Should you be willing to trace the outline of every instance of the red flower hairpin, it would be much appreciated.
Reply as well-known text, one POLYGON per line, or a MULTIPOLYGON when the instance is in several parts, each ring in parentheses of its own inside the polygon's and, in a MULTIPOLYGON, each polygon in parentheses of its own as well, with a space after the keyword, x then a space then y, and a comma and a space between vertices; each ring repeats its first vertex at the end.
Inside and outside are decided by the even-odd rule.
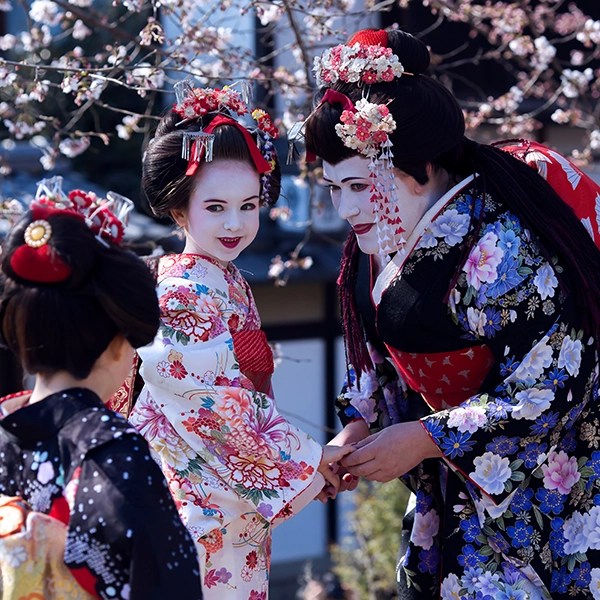
POLYGON ((267 138, 260 147, 253 141, 245 127, 239 122, 231 117, 232 113, 242 116, 248 113, 247 104, 250 98, 250 87, 248 82, 242 81, 242 95, 227 85, 223 89, 201 88, 194 88, 192 80, 186 79, 175 84, 176 103, 172 111, 184 118, 177 126, 209 114, 217 115, 207 126, 195 131, 183 131, 182 158, 188 161, 186 175, 191 176, 195 174, 202 159, 208 162, 212 161, 212 153, 214 138, 213 129, 220 124, 228 124, 237 127, 244 136, 253 160, 262 179, 263 191, 270 186, 270 173, 274 167, 275 148, 269 138, 278 138, 279 132, 268 113, 261 109, 254 109, 251 114, 257 125, 257 129, 265 133, 267 138))
POLYGON ((221 112, 226 109, 240 116, 248 114, 247 101, 241 96, 246 96, 245 92, 240 93, 228 86, 221 88, 194 88, 193 83, 189 78, 174 84, 177 101, 173 108, 174 112, 181 116, 185 121, 206 115, 211 112, 221 112))
POLYGON ((133 207, 131 200, 113 192, 109 192, 106 199, 99 198, 92 192, 87 193, 80 190, 72 190, 67 197, 62 193, 62 177, 55 177, 38 182, 38 191, 30 206, 32 221, 25 230, 23 236, 25 243, 17 248, 11 257, 10 264, 16 275, 24 280, 41 283, 55 283, 67 280, 73 271, 50 243, 53 233, 50 217, 60 215, 83 220, 101 243, 108 245, 107 240, 117 244, 122 241, 128 214, 133 207))

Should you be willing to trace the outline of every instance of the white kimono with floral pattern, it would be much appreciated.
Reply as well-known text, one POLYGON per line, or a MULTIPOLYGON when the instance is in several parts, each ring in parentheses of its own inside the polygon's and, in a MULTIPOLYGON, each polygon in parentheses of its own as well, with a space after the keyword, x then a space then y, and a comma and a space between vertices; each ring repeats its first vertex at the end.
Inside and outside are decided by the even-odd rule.
POLYGON ((180 254, 162 258, 159 265, 158 292, 162 324, 153 344, 138 351, 142 361, 141 372, 145 385, 130 418, 158 456, 181 516, 196 543, 204 567, 203 588, 205 599, 239 598, 246 600, 267 600, 272 526, 307 505, 322 488, 324 480, 317 470, 322 454, 322 446, 278 414, 273 398, 268 394, 256 390, 251 380, 241 372, 233 342, 236 332, 260 329, 260 322, 248 284, 231 262, 226 269, 202 255, 180 254))

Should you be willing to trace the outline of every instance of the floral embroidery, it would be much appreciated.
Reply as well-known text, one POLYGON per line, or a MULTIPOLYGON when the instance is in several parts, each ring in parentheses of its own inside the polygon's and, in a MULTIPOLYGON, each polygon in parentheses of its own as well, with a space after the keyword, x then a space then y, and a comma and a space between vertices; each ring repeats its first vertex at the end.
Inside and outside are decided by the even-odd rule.
MULTIPOLYGON (((394 285, 402 279, 411 290, 429 290, 428 282, 440 263, 448 262, 444 273, 453 278, 460 251, 471 245, 452 289, 448 290, 447 317, 456 328, 453 332, 437 313, 421 327, 426 334, 439 326, 451 351, 469 344, 488 346, 494 358, 483 388, 460 405, 423 416, 420 395, 407 386, 386 358, 372 352, 372 368, 362 373, 359 388, 352 370, 336 406, 343 423, 362 417, 374 432, 394 422, 419 419, 444 456, 444 461, 425 461, 402 479, 416 493, 417 505, 411 541, 400 566, 407 580, 425 598, 514 598, 571 597, 600 599, 600 505, 600 426, 595 341, 585 336, 580 324, 580 311, 557 283, 562 266, 549 247, 543 253, 535 237, 514 214, 488 194, 484 201, 469 183, 434 217, 404 263, 398 277, 383 294, 378 310, 381 315, 385 302, 401 304, 401 285, 396 296, 394 285), (482 219, 477 234, 475 228, 480 215, 482 219)), ((418 298, 435 312, 442 298, 418 298)))
POLYGON ((235 349, 234 334, 260 328, 260 320, 248 285, 234 266, 226 268, 205 257, 185 254, 166 258, 160 260, 158 291, 162 325, 153 344, 138 351, 142 360, 140 372, 146 384, 129 419, 144 436, 158 456, 180 515, 205 559, 204 594, 207 600, 231 596, 246 598, 254 593, 258 599, 266 588, 270 563, 271 523, 279 514, 292 514, 290 503, 312 483, 321 454, 322 447, 279 415, 271 397, 255 389, 250 379, 244 374, 235 349))

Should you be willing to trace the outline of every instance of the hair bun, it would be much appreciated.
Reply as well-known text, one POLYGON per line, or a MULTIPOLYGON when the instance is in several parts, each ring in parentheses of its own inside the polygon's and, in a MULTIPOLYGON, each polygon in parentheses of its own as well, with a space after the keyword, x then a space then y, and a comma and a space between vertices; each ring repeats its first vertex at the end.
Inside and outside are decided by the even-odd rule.
POLYGON ((47 283, 63 283, 68 287, 78 287, 86 280, 95 266, 97 254, 102 248, 92 232, 82 218, 68 211, 53 211, 45 215, 43 210, 35 213, 30 209, 24 216, 10 231, 3 245, 1 268, 8 277, 20 283, 34 286, 47 283), (36 222, 41 213, 52 230, 48 240, 38 247, 33 247, 25 241, 26 231, 32 223, 36 222))
POLYGON ((391 48, 402 64, 406 73, 410 73, 416 75, 426 72, 430 64, 430 54, 428 48, 424 43, 408 33, 398 30, 388 30, 388 47, 391 48))

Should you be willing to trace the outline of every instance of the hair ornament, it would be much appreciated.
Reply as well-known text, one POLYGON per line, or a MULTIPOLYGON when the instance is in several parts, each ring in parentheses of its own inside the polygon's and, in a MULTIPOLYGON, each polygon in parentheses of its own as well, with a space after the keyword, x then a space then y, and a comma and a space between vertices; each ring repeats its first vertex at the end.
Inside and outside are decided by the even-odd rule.
POLYGON ((264 110, 260 109, 254 109, 251 114, 252 118, 257 121, 257 128, 267 134, 271 137, 277 139, 279 135, 277 127, 273 124, 271 119, 269 115, 264 110))
POLYGON ((57 283, 67 280, 72 272, 71 268, 50 243, 52 236, 52 226, 49 220, 52 216, 63 215, 83 220, 101 243, 108 246, 107 240, 117 244, 122 241, 129 214, 134 205, 131 200, 114 192, 108 192, 106 199, 98 198, 94 193, 74 190, 65 196, 62 190, 62 177, 57 176, 39 181, 35 198, 31 203, 30 208, 32 221, 25 230, 23 236, 25 243, 17 248, 11 256, 10 263, 15 274, 23 280, 39 283, 57 283))
POLYGON ((203 156, 207 162, 213 161, 213 151, 214 135, 202 131, 187 131, 183 132, 182 152, 182 158, 190 162, 198 164, 203 156))
POLYGON ((193 119, 198 118, 213 112, 221 112, 225 109, 230 112, 242 116, 248 113, 248 109, 240 93, 227 86, 221 89, 217 88, 194 88, 193 83, 189 78, 175 84, 175 91, 177 101, 173 108, 174 112, 181 116, 183 120, 179 125, 193 119))
POLYGON ((376 44, 364 44, 358 39, 351 40, 351 45, 341 44, 323 52, 321 56, 315 57, 313 69, 318 86, 333 84, 339 81, 350 83, 356 83, 357 85, 390 82, 406 73, 402 64, 399 59, 387 45, 387 33, 383 32, 385 39, 376 44), (380 43, 385 40, 385 45, 380 43))
POLYGON ((37 248, 31 246, 26 243, 15 250, 10 259, 11 268, 18 277, 26 281, 38 283, 58 283, 66 280, 71 276, 72 272, 71 268, 50 245, 46 244, 37 248))
POLYGON ((212 161, 212 148, 214 141, 214 129, 220 125, 230 125, 236 128, 242 133, 254 164, 259 174, 270 174, 272 170, 272 166, 268 159, 261 153, 257 144, 252 137, 247 129, 240 123, 230 117, 218 114, 201 132, 192 132, 194 140, 189 151, 188 167, 186 171, 186 176, 194 176, 203 157, 208 162, 212 161), (209 147, 210 151, 210 156, 204 157, 204 149, 209 147))
MULTIPOLYGON (((363 98, 354 105, 343 110, 340 121, 334 128, 346 147, 356 150, 365 156, 370 156, 386 143, 389 139, 388 135, 396 129, 396 124, 387 106, 383 104, 374 104, 363 98)), ((334 90, 327 90, 324 101, 327 95, 334 90)), ((344 96, 349 102, 348 98, 344 96)))
POLYGON ((206 127, 202 127, 202 121, 197 131, 182 131, 182 158, 188 161, 186 175, 191 177, 195 174, 202 159, 209 163, 213 160, 214 130, 218 125, 226 124, 234 126, 243 134, 253 161, 261 177, 261 200, 268 203, 271 184, 270 177, 276 163, 276 150, 270 138, 278 138, 279 132, 268 113, 261 109, 252 109, 251 116, 256 122, 256 127, 263 135, 257 134, 257 142, 253 140, 246 127, 232 117, 232 113, 242 117, 249 112, 246 104, 251 100, 251 84, 245 80, 241 81, 241 94, 226 85, 223 89, 201 88, 194 88, 192 80, 186 79, 175 84, 176 103, 172 110, 183 118, 176 126, 182 125, 194 119, 199 119, 210 114, 217 114, 206 127))
POLYGON ((270 166, 270 171, 261 174, 260 177, 261 183, 260 200, 263 205, 267 205, 271 203, 270 199, 271 181, 271 174, 274 170, 276 165, 276 150, 271 137, 266 131, 263 136, 257 135, 257 140, 259 141, 261 153, 270 166))
POLYGON ((57 176, 52 178, 40 180, 36 195, 30 206, 35 219, 45 219, 59 211, 66 211, 71 215, 83 219, 96 236, 99 241, 104 244, 108 241, 118 244, 122 241, 130 213, 134 206, 131 200, 115 192, 109 191, 104 199, 91 192, 86 192, 77 189, 72 191, 66 196, 62 190, 62 177, 57 176))
POLYGON ((36 201, 42 199, 54 202, 56 208, 67 208, 67 204, 63 204, 61 200, 63 196, 62 185, 63 178, 60 176, 56 176, 49 178, 45 178, 38 182, 37 183, 37 188, 35 198, 36 201))
MULTIPOLYGON (((286 163, 288 165, 292 164, 299 154, 297 147, 298 144, 306 142, 305 141, 304 131, 305 121, 299 121, 294 124, 287 133, 288 149, 286 163)), ((309 157, 307 152, 306 160, 309 162, 316 160, 316 157, 309 157)))
POLYGON ((33 248, 38 248, 48 243, 52 234, 52 227, 48 221, 41 219, 29 224, 24 233, 24 240, 27 245, 33 248))

